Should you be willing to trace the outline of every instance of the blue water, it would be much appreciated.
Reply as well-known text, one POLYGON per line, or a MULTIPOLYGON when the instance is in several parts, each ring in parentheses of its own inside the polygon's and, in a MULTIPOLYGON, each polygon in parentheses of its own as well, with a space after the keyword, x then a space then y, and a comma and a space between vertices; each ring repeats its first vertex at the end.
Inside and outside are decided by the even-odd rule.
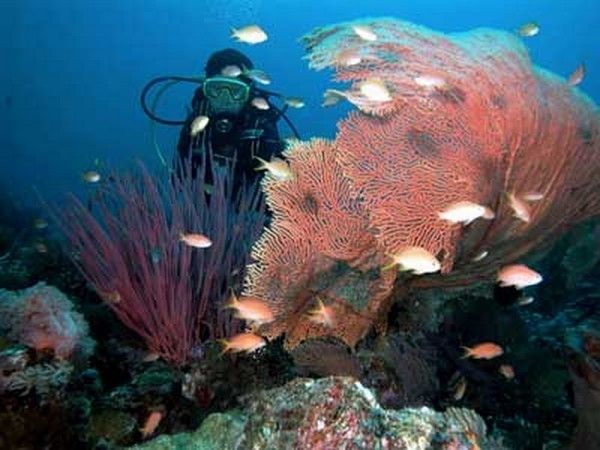
MULTIPOLYGON (((151 164, 158 161, 149 139, 149 123, 139 107, 138 96, 144 84, 153 77, 166 74, 201 75, 205 59, 215 50, 230 46, 242 50, 273 77, 273 90, 306 98, 307 108, 290 112, 290 116, 303 136, 334 136, 336 121, 347 113, 346 107, 326 109, 320 108, 322 93, 329 85, 329 72, 311 72, 302 58, 304 52, 296 39, 316 26, 368 16, 394 16, 444 32, 463 31, 482 26, 513 30, 524 22, 535 20, 541 25, 541 34, 525 41, 535 63, 566 77, 583 59, 589 72, 580 89, 600 102, 600 2, 591 0, 536 0, 457 1, 289 0, 222 1, 192 0, 2 0, 0 4, 0 182, 25 203, 33 199, 31 187, 35 186, 49 198, 82 187, 80 172, 91 168, 95 158, 119 166, 139 157, 151 164), (252 46, 234 43, 229 37, 229 28, 258 22, 268 33, 271 39, 262 45, 252 46)), ((161 105, 160 112, 164 117, 184 117, 194 85, 174 88, 161 105)), ((171 154, 177 139, 178 128, 159 127, 158 139, 164 151, 171 154)), ((290 135, 281 124, 281 135, 290 135)))

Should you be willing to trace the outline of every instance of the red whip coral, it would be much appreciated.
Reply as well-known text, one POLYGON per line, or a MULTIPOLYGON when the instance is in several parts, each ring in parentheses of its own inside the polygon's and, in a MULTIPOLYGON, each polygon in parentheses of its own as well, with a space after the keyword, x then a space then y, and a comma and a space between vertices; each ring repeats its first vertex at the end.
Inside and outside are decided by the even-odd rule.
POLYGON ((187 362, 195 345, 208 338, 221 338, 234 332, 240 327, 221 308, 230 288, 237 285, 241 271, 247 262, 249 248, 262 229, 265 219, 262 197, 256 185, 234 191, 232 167, 224 168, 212 163, 213 188, 210 197, 204 193, 205 166, 200 166, 196 179, 189 176, 153 176, 143 167, 124 175, 115 175, 99 190, 97 200, 98 211, 91 211, 74 197, 70 206, 59 212, 58 222, 78 255, 74 261, 87 279, 123 323, 142 337, 151 351, 176 365, 187 362), (209 248, 197 249, 180 242, 180 233, 203 233, 213 242, 209 248))
MULTIPOLYGON (((278 194, 269 196, 276 220, 256 251, 259 262, 283 242, 288 257, 255 267, 247 287, 273 302, 289 314, 270 326, 271 330, 294 332, 295 323, 303 321, 304 304, 316 295, 341 299, 319 280, 336 276, 336 260, 353 266, 353 278, 346 275, 337 279, 347 290, 357 290, 366 279, 371 287, 379 282, 389 287, 389 273, 373 271, 387 255, 408 246, 421 246, 439 258, 443 274, 410 279, 411 286, 464 285, 488 278, 503 263, 513 262, 529 251, 548 243, 567 227, 600 213, 600 160, 600 129, 597 109, 589 99, 552 74, 532 66, 521 41, 507 33, 484 29, 458 34, 446 35, 391 18, 362 22, 377 35, 377 41, 363 41, 354 31, 350 22, 317 29, 301 39, 307 49, 309 63, 314 69, 334 68, 336 80, 352 84, 344 96, 360 110, 341 122, 336 140, 329 145, 329 166, 318 164, 326 173, 314 179, 311 192, 328 192, 337 183, 346 187, 336 202, 354 202, 352 222, 340 213, 333 222, 321 221, 302 213, 304 193, 291 184, 277 184, 278 194), (439 219, 438 213, 454 202, 465 200, 490 206, 496 213, 495 221, 478 221, 468 226, 453 225, 439 219), (526 224, 514 218, 507 195, 538 191, 544 199, 531 205, 531 221, 526 224), (374 101, 362 95, 360 87, 365 80, 381 80, 391 95, 390 101, 374 101), (361 233, 348 233, 345 247, 319 247, 319 241, 343 241, 343 227, 360 224, 361 233), (484 250, 490 255, 482 261, 472 261, 484 250), (351 65, 344 63, 349 53, 356 57, 351 65), (327 251, 328 265, 320 262, 327 251), (302 272, 302 278, 288 275, 302 272)), ((353 340, 335 330, 319 329, 322 334, 334 334, 352 345, 361 334, 357 328, 374 321, 386 308, 382 295, 363 290, 366 296, 360 308, 351 307, 362 319, 353 332, 353 340)), ((352 322, 357 318, 342 315, 339 321, 352 322)), ((272 180, 266 184, 267 192, 275 190, 272 180)), ((287 157, 305 153, 299 148, 287 157)), ((306 167, 296 167, 301 176, 306 167)))

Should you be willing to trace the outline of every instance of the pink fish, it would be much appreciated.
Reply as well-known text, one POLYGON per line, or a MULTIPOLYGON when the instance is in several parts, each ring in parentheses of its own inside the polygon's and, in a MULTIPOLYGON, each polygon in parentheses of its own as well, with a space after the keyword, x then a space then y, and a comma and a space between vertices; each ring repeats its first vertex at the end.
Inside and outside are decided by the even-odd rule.
POLYGON ((497 275, 497 280, 502 287, 513 286, 518 289, 538 284, 543 280, 542 275, 522 264, 514 264, 505 266, 500 269, 497 275))
POLYGON ((531 220, 531 214, 528 205, 524 201, 517 197, 513 193, 509 193, 508 196, 510 206, 513 210, 515 217, 527 223, 531 220))
POLYGON ((503 354, 503 350, 501 346, 491 342, 484 342, 477 345, 471 348, 464 346, 462 347, 465 351, 463 358, 486 359, 492 359, 503 354))
POLYGON ((583 81, 585 74, 585 67, 584 63, 582 63, 574 70, 576 71, 572 72, 567 81, 567 84, 571 86, 575 86, 579 84, 583 81))
POLYGON ((540 192, 534 191, 529 191, 525 193, 520 195, 520 197, 524 200, 528 202, 536 202, 541 200, 544 198, 544 194, 540 192))
POLYGON ((504 364, 499 367, 499 373, 503 375, 506 379, 511 380, 515 377, 515 373, 513 367, 510 365, 504 364))
POLYGON ((202 234, 191 233, 185 234, 180 232, 180 241, 185 243, 186 245, 197 248, 207 248, 212 245, 212 241, 206 236, 202 234))
POLYGON ((159 411, 152 411, 146 420, 143 427, 139 429, 140 433, 142 434, 142 438, 145 439, 153 434, 158 426, 163 416, 163 413, 159 411))
POLYGON ((309 319, 313 322, 324 325, 328 327, 334 327, 336 322, 335 313, 331 306, 325 306, 320 298, 316 297, 317 307, 307 312, 309 319))
POLYGON ((225 308, 230 308, 236 311, 235 317, 239 319, 245 320, 259 326, 263 324, 271 322, 274 320, 274 316, 270 308, 266 302, 258 298, 242 296, 243 297, 237 298, 232 290, 232 295, 230 301, 225 306, 225 308))
POLYGON ((253 352, 266 345, 266 342, 264 338, 251 332, 244 332, 227 339, 221 339, 220 341, 224 348, 223 347, 222 353, 233 352, 231 353, 244 352, 248 354, 253 352))

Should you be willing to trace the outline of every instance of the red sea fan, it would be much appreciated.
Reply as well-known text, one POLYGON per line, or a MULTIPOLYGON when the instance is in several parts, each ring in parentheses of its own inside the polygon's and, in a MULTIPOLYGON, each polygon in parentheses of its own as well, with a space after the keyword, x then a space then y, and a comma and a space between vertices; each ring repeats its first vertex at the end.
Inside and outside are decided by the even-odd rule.
MULTIPOLYGON (((388 307, 384 298, 395 276, 375 270, 388 255, 408 246, 422 246, 442 260, 442 274, 403 280, 412 287, 469 285, 482 280, 492 281, 494 271, 553 241, 566 228, 600 213, 600 128, 597 109, 589 99, 557 77, 531 65, 524 47, 516 37, 504 32, 482 29, 466 33, 446 35, 391 18, 335 25, 317 29, 302 39, 307 49, 309 63, 314 69, 334 68, 337 81, 353 83, 343 95, 360 110, 341 122, 336 140, 329 145, 327 165, 315 158, 313 162, 324 171, 311 181, 310 192, 331 192, 331 186, 345 185, 331 204, 352 204, 355 215, 339 213, 332 221, 318 220, 306 213, 306 191, 293 184, 266 185, 267 191, 279 190, 269 198, 277 219, 256 250, 258 261, 247 286, 284 312, 270 328, 274 336, 287 331, 288 346, 297 342, 306 307, 317 294, 334 305, 346 329, 313 329, 306 335, 331 334, 352 345, 388 307), (439 220, 438 213, 453 202, 467 200, 490 206, 496 213, 495 221, 479 220, 465 228, 439 220), (530 204, 532 219, 528 224, 514 218, 507 196, 532 191, 543 193, 543 201, 530 204), (393 100, 377 103, 361 95, 361 82, 371 79, 382 80, 393 100), (378 40, 364 42, 353 30, 354 25, 369 26, 378 40), (359 306, 338 292, 363 292, 359 306), (277 248, 294 257, 265 259, 277 248), (352 65, 342 61, 349 53, 356 57, 352 65), (490 255, 482 261, 472 261, 485 250, 490 255), (327 245, 332 241, 347 243, 343 246, 327 245), (345 242, 343 227, 350 227, 345 242)), ((298 155, 305 144, 298 144, 298 155)))
POLYGON ((304 313, 314 307, 315 295, 320 295, 335 308, 339 316, 353 319, 341 321, 334 326, 335 334, 343 337, 344 341, 355 343, 372 322, 368 300, 377 297, 385 297, 391 287, 392 276, 372 283, 362 274, 377 268, 375 239, 368 231, 367 216, 335 158, 335 150, 330 141, 315 139, 305 143, 301 142, 294 143, 285 153, 294 176, 293 180, 279 181, 268 174, 263 183, 269 205, 273 211, 273 222, 254 247, 252 255, 255 262, 249 266, 244 293, 268 300, 277 320, 261 329, 261 333, 269 337, 275 337, 286 331, 287 345, 294 346, 306 337, 324 335, 324 326, 311 323, 304 313), (360 281, 355 287, 352 280, 360 281))
POLYGON ((75 262, 89 282, 122 322, 144 339, 149 349, 174 364, 181 364, 187 361, 194 346, 206 339, 224 337, 240 327, 221 308, 230 288, 237 285, 242 276, 250 247, 262 229, 265 219, 262 197, 256 186, 234 190, 232 170, 217 166, 213 160, 212 191, 209 197, 205 192, 204 168, 200 168, 195 179, 188 176, 151 175, 142 164, 137 171, 110 176, 99 189, 92 213, 74 196, 69 206, 58 212, 58 221, 76 253, 75 262), (212 246, 205 249, 191 248, 180 241, 180 233, 203 233, 211 239, 212 246))

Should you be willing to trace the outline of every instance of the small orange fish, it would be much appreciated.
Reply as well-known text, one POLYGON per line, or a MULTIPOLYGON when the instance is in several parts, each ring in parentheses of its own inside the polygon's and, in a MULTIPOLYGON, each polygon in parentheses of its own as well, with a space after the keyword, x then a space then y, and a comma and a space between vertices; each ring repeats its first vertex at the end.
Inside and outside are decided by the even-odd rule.
POLYGON ((439 218, 454 224, 460 223, 464 225, 468 225, 478 218, 486 216, 493 220, 494 216, 494 213, 489 207, 469 201, 459 201, 449 205, 442 211, 437 214, 439 218))
POLYGON ((508 193, 509 204, 514 213, 514 217, 519 219, 526 223, 530 222, 531 218, 530 211, 528 205, 519 198, 512 193, 508 193))
POLYGON ((262 97, 256 97, 252 99, 251 104, 256 108, 260 110, 269 110, 270 106, 266 99, 262 97))
POLYGON ((540 30, 540 26, 535 22, 529 22, 525 24, 524 24, 517 29, 516 32, 522 37, 532 37, 538 34, 540 30))
POLYGON ((412 271, 413 274, 420 275, 437 272, 441 269, 441 265, 435 256, 425 249, 421 247, 406 247, 396 254, 387 254, 394 261, 382 267, 382 270, 388 270, 397 265, 399 266, 399 271, 412 271))
POLYGON ((236 335, 228 339, 222 339, 218 341, 224 346, 221 354, 229 352, 236 353, 240 352, 251 353, 266 345, 266 342, 264 338, 251 332, 245 332, 236 335))
POLYGON ((330 306, 325 306, 320 298, 316 296, 317 307, 307 312, 310 320, 315 323, 324 325, 331 328, 335 326, 336 321, 334 309, 330 306))
POLYGON ((197 248, 207 248, 212 245, 212 241, 206 236, 202 234, 188 233, 189 234, 180 233, 180 241, 185 243, 186 245, 197 248))
POLYGON ((377 36, 373 31, 371 27, 367 25, 354 25, 356 26, 352 26, 352 28, 355 34, 359 36, 362 40, 371 42, 377 40, 377 36))
POLYGON ((289 165, 286 161, 280 158, 275 157, 269 162, 257 156, 253 157, 258 160, 261 164, 254 170, 267 170, 271 175, 277 179, 282 181, 289 180, 293 178, 293 174, 289 165))
POLYGON ((467 382, 463 375, 461 376, 456 384, 453 392, 453 396, 454 400, 459 401, 463 398, 466 391, 467 386, 467 382))
POLYGON ((101 298, 107 302, 108 303, 116 304, 120 302, 122 298, 119 292, 115 290, 116 291, 104 292, 98 292, 101 298))
POLYGON ((274 316, 268 304, 259 298, 251 297, 243 297, 237 298, 232 289, 232 294, 230 300, 224 307, 236 310, 235 317, 252 323, 257 326, 271 322, 274 320, 274 316))
POLYGON ((499 373, 503 375, 506 379, 511 380, 513 379, 515 375, 513 367, 510 365, 504 364, 499 367, 499 373))
POLYGON ((486 359, 492 359, 503 354, 503 350, 501 346, 491 342, 484 342, 477 345, 471 348, 464 346, 462 347, 465 351, 463 358, 486 359))
POLYGON ((159 359, 160 358, 160 354, 156 352, 149 352, 142 358, 142 362, 153 362, 159 359))
POLYGON ((522 289, 522 288, 538 284, 543 280, 542 275, 522 264, 514 264, 505 266, 500 269, 497 275, 497 280, 501 287, 513 286, 517 289, 522 289))
POLYGON ((382 79, 376 78, 370 78, 359 83, 359 87, 361 94, 365 97, 370 101, 375 102, 387 102, 392 100, 392 97, 385 83, 382 79))
POLYGON ((163 413, 159 411, 152 411, 146 420, 143 427, 139 429, 140 433, 142 434, 142 438, 145 439, 153 434, 158 426, 163 416, 163 413))
POLYGON ((334 89, 327 89, 323 94, 323 101, 321 105, 323 107, 329 107, 334 105, 338 103, 342 100, 347 98, 347 94, 341 91, 334 89))
POLYGON ((529 191, 519 196, 523 199, 528 202, 536 202, 541 200, 544 198, 544 194, 536 191, 529 191))
POLYGON ((96 183, 100 181, 101 177, 101 175, 97 172, 93 170, 89 170, 91 171, 87 171, 82 174, 82 179, 87 182, 90 183, 96 183))
POLYGON ((487 257, 489 253, 487 250, 483 250, 473 257, 472 260, 473 262, 477 262, 482 260, 487 257))
POLYGON ((529 305, 535 301, 535 298, 532 296, 526 296, 528 297, 524 297, 518 300, 518 305, 523 306, 529 305))
POLYGON ((572 72, 567 81, 567 84, 571 86, 576 86, 580 84, 583 80, 585 75, 585 71, 586 71, 584 63, 582 63, 574 70, 576 71, 572 72))
POLYGON ((44 229, 48 227, 48 223, 45 219, 41 218, 36 218, 38 219, 35 219, 33 224, 36 229, 44 229))
POLYGON ((48 249, 47 246, 43 243, 39 242, 35 244, 34 247, 37 252, 41 254, 44 254, 48 253, 48 249))
POLYGON ((419 86, 430 90, 435 89, 445 90, 448 86, 446 80, 440 77, 433 75, 424 74, 416 77, 412 80, 419 86))
POLYGON ((336 59, 336 63, 340 65, 349 67, 361 63, 361 58, 357 51, 350 49, 344 49, 337 55, 336 59))
POLYGON ((235 39, 239 42, 241 42, 253 45, 258 44, 264 42, 268 39, 268 36, 264 30, 260 26, 253 24, 237 29, 231 27, 231 37, 235 39))

